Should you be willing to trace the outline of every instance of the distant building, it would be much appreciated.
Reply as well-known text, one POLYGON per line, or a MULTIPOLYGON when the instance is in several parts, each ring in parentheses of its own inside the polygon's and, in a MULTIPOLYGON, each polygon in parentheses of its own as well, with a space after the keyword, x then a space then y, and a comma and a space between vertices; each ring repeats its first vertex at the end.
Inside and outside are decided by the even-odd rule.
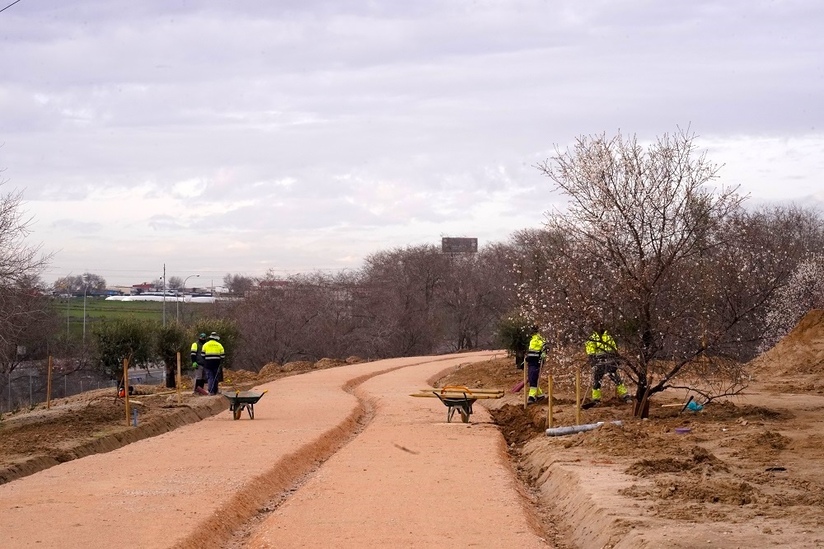
POLYGON ((130 293, 132 295, 139 295, 145 292, 154 291, 155 287, 152 283, 142 282, 144 283, 133 285, 131 286, 130 293))
POLYGON ((112 296, 123 295, 123 292, 117 289, 107 289, 101 290, 91 290, 86 293, 90 297, 107 297, 112 296))

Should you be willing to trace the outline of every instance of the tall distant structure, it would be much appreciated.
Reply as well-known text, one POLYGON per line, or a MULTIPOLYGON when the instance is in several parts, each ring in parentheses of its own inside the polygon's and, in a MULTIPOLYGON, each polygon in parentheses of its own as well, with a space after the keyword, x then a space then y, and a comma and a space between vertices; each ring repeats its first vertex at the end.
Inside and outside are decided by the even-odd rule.
POLYGON ((454 237, 442 237, 442 253, 476 253, 478 248, 478 238, 454 237))

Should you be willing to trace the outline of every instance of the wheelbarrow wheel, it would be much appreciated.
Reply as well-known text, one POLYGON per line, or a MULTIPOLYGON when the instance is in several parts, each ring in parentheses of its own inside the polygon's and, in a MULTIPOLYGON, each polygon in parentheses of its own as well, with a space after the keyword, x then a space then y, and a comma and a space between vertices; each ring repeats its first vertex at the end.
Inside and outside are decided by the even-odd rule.
POLYGON ((240 419, 242 411, 242 407, 237 405, 236 404, 233 410, 233 419, 236 420, 240 419))
POLYGON ((465 411, 462 407, 459 411, 461 418, 463 423, 468 423, 469 421, 469 415, 466 410, 465 411))

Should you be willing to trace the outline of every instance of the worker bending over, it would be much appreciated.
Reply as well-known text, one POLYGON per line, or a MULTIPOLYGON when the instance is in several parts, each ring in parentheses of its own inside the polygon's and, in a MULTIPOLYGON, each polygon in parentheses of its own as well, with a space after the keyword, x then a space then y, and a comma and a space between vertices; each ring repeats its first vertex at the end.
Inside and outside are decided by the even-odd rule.
POLYGON ((591 336, 586 340, 585 349, 593 372, 592 403, 595 405, 599 403, 602 397, 601 382, 604 376, 608 375, 615 385, 617 396, 627 402, 632 400, 618 372, 618 355, 616 343, 604 327, 598 326, 591 336))

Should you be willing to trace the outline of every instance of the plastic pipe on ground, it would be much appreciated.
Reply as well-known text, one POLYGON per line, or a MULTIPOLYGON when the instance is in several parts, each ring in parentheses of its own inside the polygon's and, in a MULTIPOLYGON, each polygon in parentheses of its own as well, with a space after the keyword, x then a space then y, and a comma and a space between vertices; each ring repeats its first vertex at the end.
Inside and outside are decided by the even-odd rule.
MULTIPOLYGON (((604 421, 595 423, 579 425, 551 428, 546 430, 546 434, 549 436, 560 436, 593 430, 603 425, 604 421)), ((613 421, 609 423, 617 425, 622 425, 622 421, 613 421)))

